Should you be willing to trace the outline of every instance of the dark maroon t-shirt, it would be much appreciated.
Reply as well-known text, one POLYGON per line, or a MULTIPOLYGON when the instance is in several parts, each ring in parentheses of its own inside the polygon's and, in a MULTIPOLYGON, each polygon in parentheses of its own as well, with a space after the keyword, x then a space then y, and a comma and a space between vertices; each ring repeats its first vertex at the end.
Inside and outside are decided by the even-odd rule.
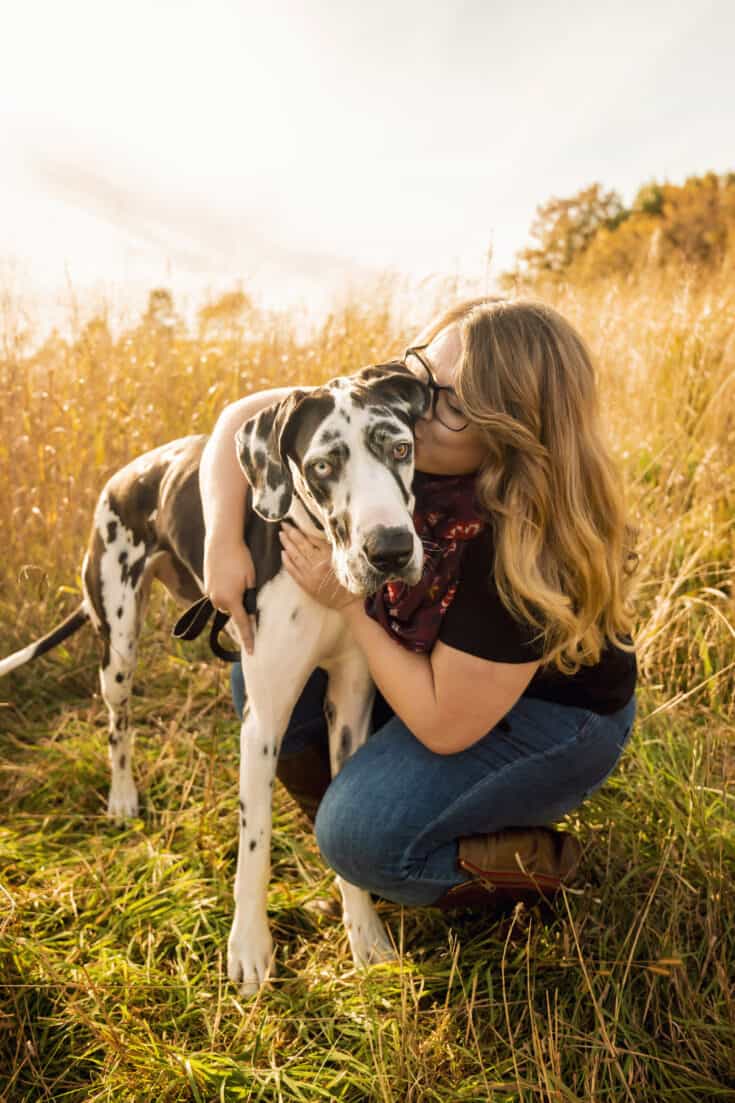
MULTIPOLYGON (((488 528, 468 543, 460 567, 460 582, 457 592, 442 621, 438 637, 446 645, 487 660, 505 663, 522 663, 540 659, 543 655, 537 643, 532 642, 538 630, 515 620, 502 603, 491 576, 493 557, 492 531, 488 528)), ((608 642, 597 664, 583 667, 574 675, 564 675, 553 665, 539 668, 522 695, 588 709, 599 714, 609 714, 623 707, 634 693, 637 676, 636 655, 621 650, 608 642)), ((630 636, 622 638, 628 643, 630 636)))

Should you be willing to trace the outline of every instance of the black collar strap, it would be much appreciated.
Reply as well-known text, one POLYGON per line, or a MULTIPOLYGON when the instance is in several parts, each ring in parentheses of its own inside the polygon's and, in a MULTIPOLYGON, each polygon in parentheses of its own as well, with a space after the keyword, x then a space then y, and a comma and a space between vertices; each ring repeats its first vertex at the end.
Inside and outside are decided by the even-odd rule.
MULTIPOLYGON (((230 619, 229 614, 215 609, 209 598, 204 596, 186 610, 178 619, 171 633, 176 639, 193 640, 199 636, 214 613, 214 619, 210 632, 210 646, 214 654, 221 659, 228 662, 240 661, 240 652, 225 649, 219 642, 219 634, 230 619)), ((251 588, 244 591, 243 606, 248 614, 255 615, 257 606, 257 589, 251 588)))

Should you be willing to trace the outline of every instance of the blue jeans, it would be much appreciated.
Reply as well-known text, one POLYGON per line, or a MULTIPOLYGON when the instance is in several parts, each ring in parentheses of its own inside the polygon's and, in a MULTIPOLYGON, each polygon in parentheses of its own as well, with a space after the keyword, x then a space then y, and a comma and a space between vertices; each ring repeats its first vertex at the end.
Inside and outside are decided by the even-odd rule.
MULTIPOLYGON (((315 833, 324 860, 348 881, 393 902, 409 905, 433 905, 449 888, 470 878, 456 866, 459 837, 491 833, 510 827, 551 825, 581 804, 609 778, 631 736, 636 710, 635 693, 618 712, 604 716, 588 710, 523 696, 493 729, 465 751, 442 756, 428 750, 376 693, 372 734, 366 743, 348 759, 323 796, 316 818, 315 833)), ((323 671, 316 670, 296 706, 282 744, 282 754, 297 753, 309 740, 329 738, 321 708, 327 679, 323 671)), ((242 671, 237 663, 232 671, 234 700, 242 707, 242 671)))

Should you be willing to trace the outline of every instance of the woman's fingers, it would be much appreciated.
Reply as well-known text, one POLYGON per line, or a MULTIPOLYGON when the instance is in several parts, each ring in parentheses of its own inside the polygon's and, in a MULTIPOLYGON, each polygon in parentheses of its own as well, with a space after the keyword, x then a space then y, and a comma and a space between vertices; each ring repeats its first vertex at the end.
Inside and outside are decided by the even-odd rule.
POLYGON ((253 653, 254 641, 254 631, 252 623, 252 619, 246 612, 242 604, 235 606, 229 610, 230 616, 235 625, 240 637, 242 645, 245 649, 246 653, 250 655, 253 653))
POLYGON ((279 534, 283 554, 288 562, 295 565, 302 571, 315 562, 315 547, 297 528, 283 525, 279 534))
POLYGON ((215 548, 211 555, 212 566, 207 564, 205 570, 205 587, 214 607, 229 615, 236 629, 242 644, 248 654, 252 654, 254 645, 254 620, 246 612, 243 603, 244 590, 255 587, 256 581, 254 564, 248 547, 242 541, 223 549, 215 548))
POLYGON ((253 654, 254 644, 255 617, 248 614, 244 607, 244 590, 255 588, 256 582, 255 567, 249 549, 246 545, 247 557, 248 562, 245 573, 245 585, 237 606, 237 617, 233 616, 247 654, 253 654))
POLYGON ((300 586, 324 606, 335 609, 341 609, 354 600, 354 596, 340 584, 333 572, 330 547, 327 541, 317 537, 308 537, 291 526, 282 525, 280 537, 284 567, 300 586))
POLYGON ((328 542, 323 538, 304 533, 294 525, 289 523, 284 523, 281 528, 281 532, 286 538, 291 540, 297 548, 315 551, 328 551, 329 547, 328 542))

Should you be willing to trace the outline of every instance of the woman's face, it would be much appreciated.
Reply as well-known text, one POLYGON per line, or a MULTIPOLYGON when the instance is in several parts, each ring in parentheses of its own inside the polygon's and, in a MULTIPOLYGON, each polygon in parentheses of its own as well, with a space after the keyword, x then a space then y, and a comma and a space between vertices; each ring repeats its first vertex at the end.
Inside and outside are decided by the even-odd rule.
MULTIPOLYGON (((487 455, 487 449, 479 429, 471 423, 460 431, 453 431, 441 423, 430 411, 416 422, 415 429, 416 444, 415 463, 416 470, 429 474, 450 475, 468 474, 476 472, 487 455)), ((451 325, 442 330, 421 353, 422 358, 431 371, 436 382, 442 386, 452 386, 460 366, 462 353, 460 333, 457 325, 451 325)), ((452 405, 461 409, 460 401, 450 395, 452 405)), ((412 359, 409 355, 407 363, 410 368, 412 359)))

